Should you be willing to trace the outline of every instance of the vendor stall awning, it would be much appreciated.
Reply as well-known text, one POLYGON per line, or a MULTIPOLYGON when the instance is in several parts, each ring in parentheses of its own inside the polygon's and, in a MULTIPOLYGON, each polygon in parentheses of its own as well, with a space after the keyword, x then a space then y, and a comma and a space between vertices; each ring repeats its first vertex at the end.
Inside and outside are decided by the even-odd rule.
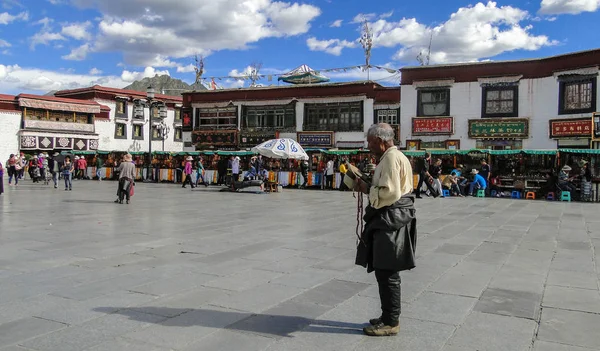
POLYGON ((19 107, 25 107, 57 111, 65 111, 85 113, 98 114, 102 111, 101 110, 100 105, 83 104, 69 103, 63 102, 42 100, 38 100, 26 98, 19 98, 19 107))

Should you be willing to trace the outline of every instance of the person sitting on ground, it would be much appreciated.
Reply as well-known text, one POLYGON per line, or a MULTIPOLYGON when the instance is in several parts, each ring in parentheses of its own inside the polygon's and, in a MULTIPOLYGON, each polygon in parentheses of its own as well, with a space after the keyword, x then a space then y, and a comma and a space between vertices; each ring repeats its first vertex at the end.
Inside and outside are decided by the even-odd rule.
POLYGON ((451 195, 456 196, 463 197, 463 196, 458 184, 458 179, 454 174, 450 174, 445 177, 442 185, 446 188, 450 190, 451 195))
POLYGON ((474 177, 473 182, 471 182, 469 191, 468 196, 473 196, 475 190, 485 190, 487 187, 487 183, 485 178, 481 176, 477 170, 476 169, 472 169, 471 173, 474 177))

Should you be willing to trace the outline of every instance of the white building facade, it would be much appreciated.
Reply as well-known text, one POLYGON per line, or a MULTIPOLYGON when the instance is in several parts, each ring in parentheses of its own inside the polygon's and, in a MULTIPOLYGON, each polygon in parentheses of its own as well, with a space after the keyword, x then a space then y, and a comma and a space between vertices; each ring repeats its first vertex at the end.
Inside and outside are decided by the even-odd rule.
POLYGON ((148 152, 151 143, 151 151, 179 152, 183 150, 183 141, 181 111, 182 102, 181 98, 157 94, 150 102, 142 92, 97 86, 87 88, 58 91, 54 96, 94 101, 105 107, 108 112, 101 114, 95 118, 95 129, 99 137, 99 150, 108 151, 148 152))
POLYGON ((600 97, 597 87, 600 62, 600 49, 541 59, 505 62, 492 62, 403 68, 401 88, 402 103, 401 114, 401 139, 406 142, 407 149, 531 149, 590 148, 594 136, 593 113, 597 111, 597 102, 600 97))
POLYGON ((184 151, 209 150, 227 150, 248 149, 270 139, 277 138, 290 138, 296 140, 305 148, 346 149, 360 149, 366 147, 366 133, 371 124, 377 121, 378 109, 385 111, 378 114, 388 119, 390 109, 396 114, 394 119, 399 123, 399 113, 400 93, 398 88, 385 88, 373 82, 352 83, 235 89, 196 92, 184 94, 184 151))
POLYGON ((5 167, 5 163, 11 154, 18 154, 19 150, 19 132, 21 124, 21 111, 14 97, 16 96, 0 94, 0 161, 5 167))

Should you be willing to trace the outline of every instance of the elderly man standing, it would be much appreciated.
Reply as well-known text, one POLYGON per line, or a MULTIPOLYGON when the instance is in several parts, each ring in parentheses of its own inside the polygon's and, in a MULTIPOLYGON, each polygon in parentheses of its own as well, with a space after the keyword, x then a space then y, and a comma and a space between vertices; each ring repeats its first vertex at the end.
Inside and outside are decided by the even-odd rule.
POLYGON ((374 271, 378 283, 382 315, 369 321, 371 325, 363 329, 365 334, 371 336, 387 336, 399 334, 399 318, 401 310, 401 286, 400 271, 409 270, 415 267, 416 221, 414 204, 412 167, 408 158, 393 145, 394 131, 389 124, 379 123, 370 127, 367 138, 369 151, 379 160, 370 185, 358 177, 355 186, 355 190, 368 194, 369 202, 364 217, 365 225, 357 251, 356 264, 366 267, 368 273, 374 271))

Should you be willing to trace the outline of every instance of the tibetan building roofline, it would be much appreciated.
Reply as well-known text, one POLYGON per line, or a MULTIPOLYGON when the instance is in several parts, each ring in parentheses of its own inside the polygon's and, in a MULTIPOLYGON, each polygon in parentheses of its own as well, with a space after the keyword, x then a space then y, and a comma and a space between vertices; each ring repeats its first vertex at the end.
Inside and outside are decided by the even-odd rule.
POLYGON ((400 69, 401 75, 401 85, 410 85, 417 81, 452 79, 456 82, 476 82, 479 78, 523 75, 523 79, 551 77, 557 72, 575 69, 591 67, 600 65, 600 49, 595 49, 584 51, 576 52, 541 58, 505 61, 494 61, 418 66, 404 67, 400 69))
MULTIPOLYGON (((137 99, 146 99, 146 93, 139 91, 115 88, 101 86, 99 85, 94 85, 94 86, 69 90, 62 90, 54 93, 55 96, 91 100, 95 98, 99 98, 109 100, 114 100, 118 97, 126 97, 132 100, 137 99)), ((169 104, 173 104, 182 103, 182 97, 173 96, 161 94, 155 94, 155 98, 169 104)))
POLYGON ((20 108, 16 99, 16 96, 12 95, 2 94, 0 94, 0 111, 19 112, 20 108))
POLYGON ((387 101, 394 101, 399 104, 400 98, 400 89, 396 87, 389 88, 381 86, 380 84, 373 81, 358 81, 352 82, 313 84, 293 85, 237 88, 183 92, 184 102, 188 106, 192 103, 239 101, 251 101, 306 98, 317 97, 340 96, 352 96, 365 95, 370 98, 376 99, 378 96, 387 101))

